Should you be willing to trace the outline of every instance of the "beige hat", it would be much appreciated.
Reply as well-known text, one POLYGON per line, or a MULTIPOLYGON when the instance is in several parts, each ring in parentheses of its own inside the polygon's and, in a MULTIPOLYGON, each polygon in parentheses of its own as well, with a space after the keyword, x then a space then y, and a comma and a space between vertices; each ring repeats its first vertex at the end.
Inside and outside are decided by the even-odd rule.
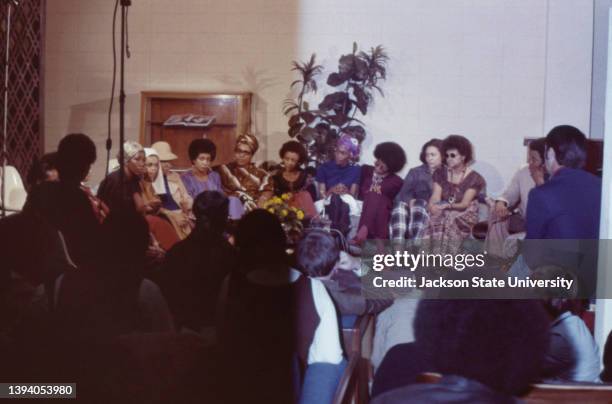
POLYGON ((178 156, 172 153, 171 147, 168 142, 162 141, 158 141, 151 145, 151 148, 155 149, 161 161, 169 161, 178 159, 178 156))

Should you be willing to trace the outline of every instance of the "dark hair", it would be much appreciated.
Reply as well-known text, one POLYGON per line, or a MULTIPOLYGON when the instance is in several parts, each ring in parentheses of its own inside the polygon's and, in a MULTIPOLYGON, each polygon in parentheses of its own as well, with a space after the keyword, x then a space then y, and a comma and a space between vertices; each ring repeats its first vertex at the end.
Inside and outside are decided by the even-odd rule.
POLYGON ((308 232, 298 245, 296 254, 297 264, 299 269, 308 276, 315 277, 325 276, 329 274, 338 260, 340 255, 339 249, 333 236, 327 232, 322 230, 313 230, 308 232))
POLYGON ((193 206, 193 213, 196 219, 196 231, 208 232, 216 234, 221 234, 225 229, 228 220, 229 200, 225 195, 217 191, 204 191, 195 198, 193 206))
POLYGON ((57 169, 57 152, 52 152, 44 154, 40 159, 34 160, 30 169, 27 176, 26 181, 29 188, 30 189, 41 182, 46 181, 46 172, 50 170, 57 169))
POLYGON ((279 156, 282 160, 287 152, 294 153, 298 155, 298 166, 302 165, 306 162, 308 157, 305 149, 303 145, 297 141, 292 140, 284 143, 279 151, 279 156))
POLYGON ((265 210, 261 209, 255 209, 242 217, 238 224, 236 231, 236 245, 238 252, 240 262, 243 267, 260 267, 270 266, 270 268, 282 263, 286 263, 286 237, 279 220, 276 216, 265 210))
POLYGON ((499 392, 514 395, 522 394, 530 383, 539 376, 540 368, 548 343, 549 320, 541 305, 537 300, 456 300, 422 300, 419 304, 414 322, 416 344, 436 372, 458 375, 477 381, 499 392))
POLYGON ((426 159, 426 149, 431 146, 436 147, 442 156, 443 152, 443 141, 440 139, 434 138, 426 142, 422 147, 421 152, 419 157, 420 161, 424 164, 427 164, 426 159))
POLYGON ((585 135, 578 129, 572 126, 566 125, 561 125, 554 128, 546 135, 546 146, 552 148, 555 152, 557 163, 563 166, 571 168, 581 168, 585 165, 587 156, 586 149, 587 140, 585 135))
POLYGON ((443 151, 444 155, 448 150, 456 149, 459 153, 461 155, 465 157, 465 164, 468 164, 473 161, 473 154, 472 145, 470 141, 466 138, 460 135, 450 135, 443 140, 443 151))
POLYGON ((374 154, 375 158, 383 161, 388 168, 391 173, 395 173, 399 171, 403 168, 406 163, 406 156, 404 151, 402 147, 398 144, 394 142, 384 142, 379 144, 375 147, 374 154))
POLYGON ((546 138, 539 138, 533 140, 528 144, 528 148, 531 150, 538 152, 543 162, 545 161, 545 154, 546 138))
POLYGON ((80 183, 87 175, 91 166, 95 161, 97 156, 96 151, 96 147, 94 143, 87 135, 80 133, 73 133, 65 136, 59 143, 57 153, 57 168, 61 182, 76 182, 80 183))
POLYGON ((205 153, 211 155, 211 161, 214 161, 216 157, 216 145, 211 140, 202 138, 198 138, 193 140, 189 145, 188 152, 190 160, 193 163, 197 159, 200 154, 205 153))
POLYGON ((317 169, 315 167, 309 166, 305 168, 305 172, 306 174, 314 177, 315 175, 316 177, 317 169))

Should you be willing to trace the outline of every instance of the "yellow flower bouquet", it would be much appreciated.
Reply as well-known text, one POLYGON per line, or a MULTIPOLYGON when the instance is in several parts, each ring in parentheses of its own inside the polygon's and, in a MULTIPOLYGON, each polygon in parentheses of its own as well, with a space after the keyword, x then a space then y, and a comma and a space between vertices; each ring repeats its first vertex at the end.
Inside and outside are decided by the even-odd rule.
POLYGON ((303 228, 302 220, 304 219, 305 215, 304 211, 298 208, 289 205, 289 201, 294 197, 291 193, 284 193, 280 197, 276 196, 270 199, 264 204, 264 208, 274 215, 278 217, 288 238, 289 242, 297 241, 301 235, 303 228))

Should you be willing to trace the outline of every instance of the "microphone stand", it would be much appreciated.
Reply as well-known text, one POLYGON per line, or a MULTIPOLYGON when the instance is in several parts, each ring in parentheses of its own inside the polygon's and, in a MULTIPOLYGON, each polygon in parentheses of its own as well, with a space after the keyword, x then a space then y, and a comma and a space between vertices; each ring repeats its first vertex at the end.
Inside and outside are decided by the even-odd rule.
POLYGON ((7 151, 7 141, 8 137, 7 133, 8 119, 8 92, 9 70, 9 66, 10 54, 9 50, 10 44, 11 22, 11 13, 13 4, 18 5, 17 0, 9 0, 6 21, 6 25, 7 29, 6 34, 5 64, 4 97, 4 105, 2 143, 2 150, 0 154, 2 158, 2 164, 0 198, 2 202, 1 216, 2 218, 6 217, 7 206, 6 195, 6 183, 7 151))
POLYGON ((121 8, 121 38, 120 77, 119 113, 119 145, 120 183, 124 185, 124 178, 125 174, 124 169, 124 153, 125 131, 125 97, 126 99, 124 83, 125 70, 126 36, 127 13, 127 9, 131 4, 131 0, 120 0, 121 8))

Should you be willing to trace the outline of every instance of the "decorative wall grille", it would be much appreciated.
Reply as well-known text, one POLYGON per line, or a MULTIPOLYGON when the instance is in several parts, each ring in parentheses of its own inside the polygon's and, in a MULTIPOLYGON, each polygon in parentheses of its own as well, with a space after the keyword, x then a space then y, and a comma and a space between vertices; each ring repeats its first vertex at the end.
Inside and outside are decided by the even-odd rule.
MULTIPOLYGON (((9 64, 7 146, 8 158, 8 164, 16 167, 24 179, 33 161, 42 154, 44 142, 44 132, 43 97, 44 84, 43 80, 44 24, 45 0, 20 0, 17 6, 13 6, 11 11, 10 56, 9 64)), ((5 76, 5 63, 8 7, 9 1, 1 0, 0 8, 0 90, 4 90, 5 76)), ((0 133, 2 133, 4 116, 4 91, 0 91, 0 133)), ((0 135, 0 150, 2 150, 3 137, 0 135)))

